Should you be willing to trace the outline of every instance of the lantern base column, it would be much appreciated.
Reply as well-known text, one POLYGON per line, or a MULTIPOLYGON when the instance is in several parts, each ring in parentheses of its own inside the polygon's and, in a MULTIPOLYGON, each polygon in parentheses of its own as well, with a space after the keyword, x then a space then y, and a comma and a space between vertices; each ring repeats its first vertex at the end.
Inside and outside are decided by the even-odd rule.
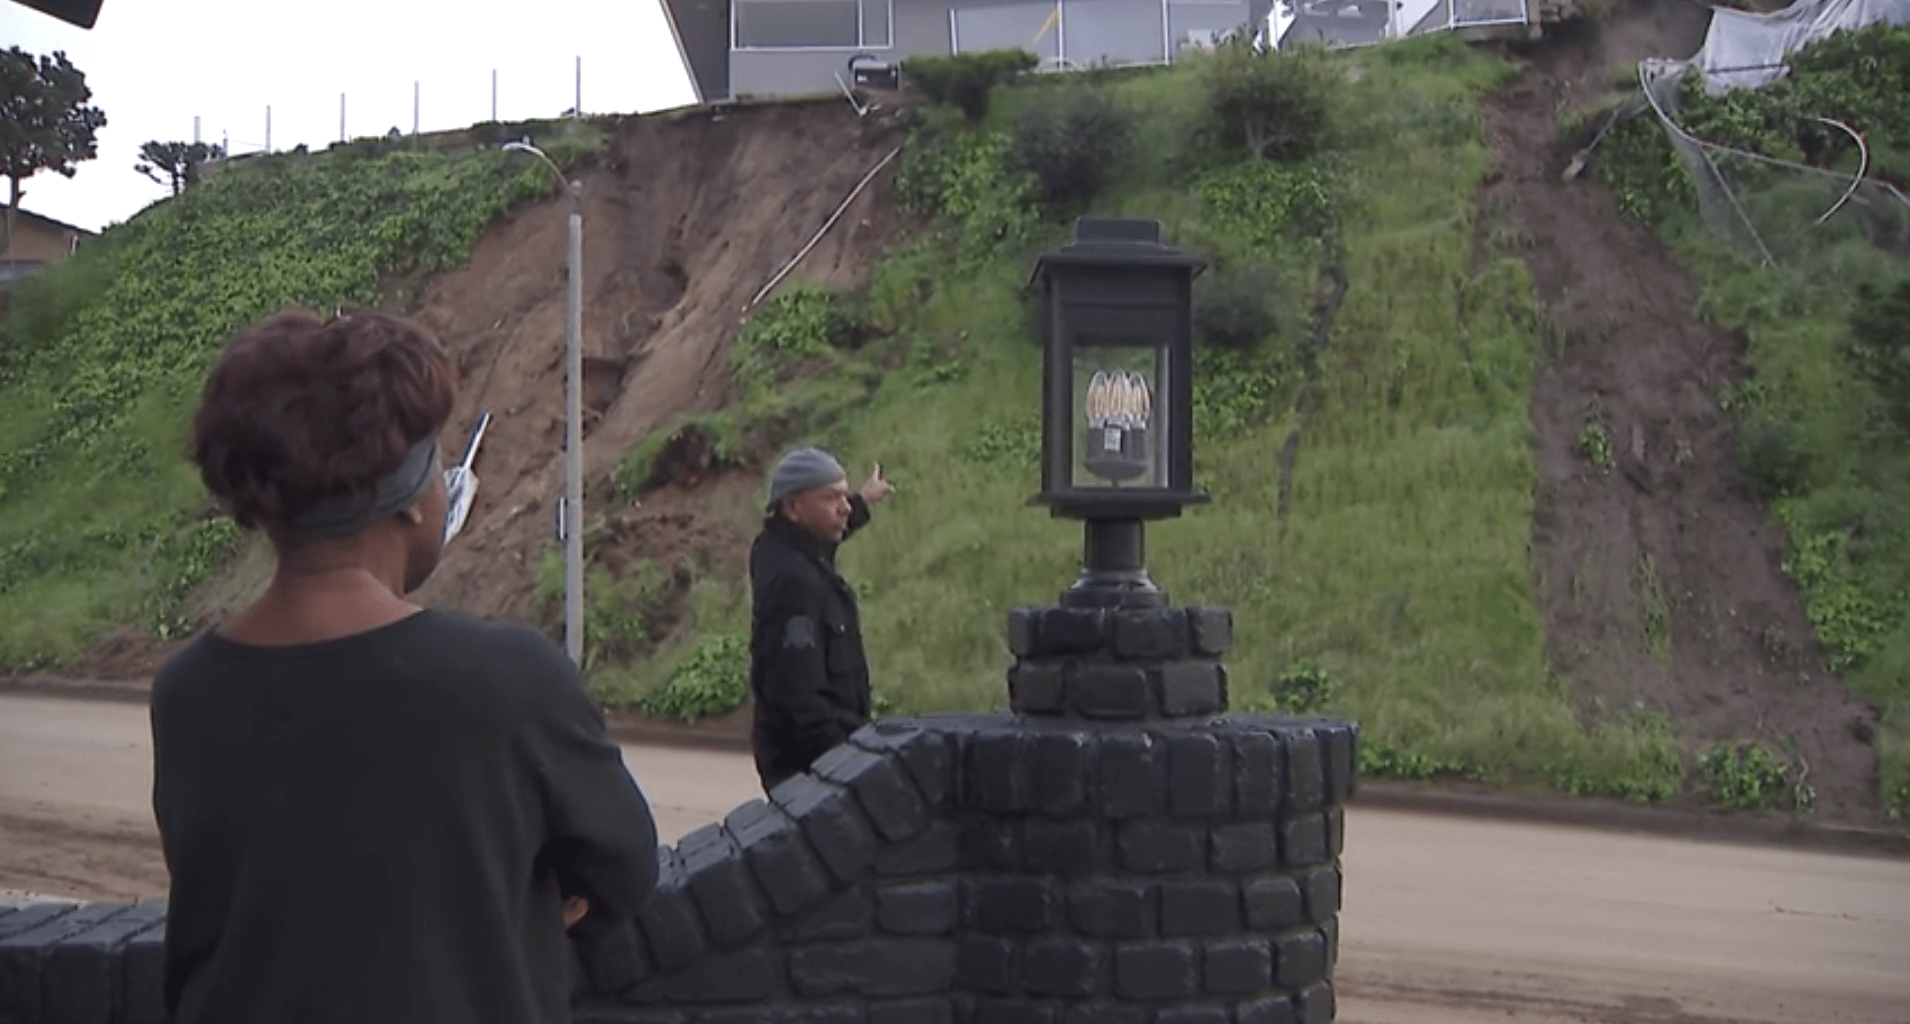
POLYGON ((1103 519, 1091 518, 1084 522, 1084 555, 1082 572, 1075 582, 1060 598, 1060 606, 1074 608, 1166 608, 1169 596, 1150 579, 1145 567, 1144 521, 1138 518, 1103 519))

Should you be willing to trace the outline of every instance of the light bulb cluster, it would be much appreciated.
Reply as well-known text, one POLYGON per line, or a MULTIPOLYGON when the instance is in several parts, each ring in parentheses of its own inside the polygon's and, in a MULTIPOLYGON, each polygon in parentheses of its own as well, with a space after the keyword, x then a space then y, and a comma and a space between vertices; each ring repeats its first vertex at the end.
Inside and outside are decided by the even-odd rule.
POLYGON ((1085 414, 1090 426, 1097 429, 1112 426, 1130 430, 1146 426, 1151 415, 1151 393, 1146 380, 1142 375, 1121 370, 1111 371, 1102 370, 1095 373, 1091 379, 1085 395, 1085 414))

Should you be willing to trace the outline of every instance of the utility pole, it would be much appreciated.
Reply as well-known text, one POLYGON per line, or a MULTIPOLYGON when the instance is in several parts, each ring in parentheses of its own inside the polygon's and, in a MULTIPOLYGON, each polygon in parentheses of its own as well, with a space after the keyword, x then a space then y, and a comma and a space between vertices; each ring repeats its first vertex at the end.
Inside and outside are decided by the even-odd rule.
POLYGON ((491 122, 495 123, 498 118, 498 74, 495 68, 491 71, 491 122))
POLYGON ((581 92, 581 55, 576 57, 575 74, 575 104, 573 110, 573 119, 580 120, 582 115, 581 92))
POLYGON ((272 107, 268 104, 265 109, 265 141, 264 150, 269 155, 272 151, 271 135, 272 125, 272 107))
POLYGON ((414 124, 412 133, 414 137, 419 134, 420 116, 420 82, 414 79, 414 124))

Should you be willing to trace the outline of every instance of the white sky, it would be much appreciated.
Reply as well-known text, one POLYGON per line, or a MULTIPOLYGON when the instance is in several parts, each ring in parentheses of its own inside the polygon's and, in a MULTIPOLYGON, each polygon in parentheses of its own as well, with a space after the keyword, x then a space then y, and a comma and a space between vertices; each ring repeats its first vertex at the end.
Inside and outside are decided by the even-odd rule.
POLYGON ((643 113, 691 104, 695 97, 658 0, 328 0, 295 6, 257 0, 106 0, 94 29, 80 30, 8 0, 0 0, 0 48, 17 45, 36 55, 62 50, 87 77, 94 103, 107 114, 96 159, 82 163, 73 179, 43 171, 23 183, 22 208, 93 230, 123 221, 167 191, 133 169, 143 141, 191 141, 197 114, 204 142, 229 141, 233 153, 263 149, 270 104, 272 149, 323 148, 339 138, 339 96, 346 94, 346 129, 353 138, 412 129, 414 80, 420 83, 420 129, 428 131, 462 127, 491 117, 491 70, 498 71, 497 118, 506 121, 558 116, 575 102, 577 57, 582 57, 582 94, 585 113, 643 113))

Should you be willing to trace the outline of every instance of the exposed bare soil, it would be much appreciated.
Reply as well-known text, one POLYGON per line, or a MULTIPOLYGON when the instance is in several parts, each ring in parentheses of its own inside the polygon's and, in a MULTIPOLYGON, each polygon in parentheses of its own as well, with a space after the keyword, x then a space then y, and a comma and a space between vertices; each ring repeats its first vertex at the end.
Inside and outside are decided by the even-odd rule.
POLYGON ((1520 77, 1492 100, 1486 112, 1496 167, 1482 204, 1518 236, 1556 335, 1531 397, 1539 474, 1533 540, 1536 581, 1552 666, 1585 698, 1587 716, 1637 705, 1667 713, 1693 742, 1760 739, 1777 748, 1794 741, 1823 815, 1832 820, 1876 817, 1876 751, 1868 743, 1877 715, 1828 673, 1796 588, 1780 567, 1787 539, 1737 469, 1735 425, 1718 403, 1723 389, 1747 375, 1740 340, 1697 318, 1698 285, 1654 236, 1621 212, 1612 194, 1591 173, 1567 182, 1561 175, 1573 155, 1557 134, 1561 114, 1590 104, 1609 86, 1614 68, 1649 55, 1689 55, 1703 42, 1707 12, 1693 3, 1625 3, 1605 25, 1551 27, 1520 77), (1608 438, 1609 469, 1597 465, 1582 440, 1590 423, 1608 438))

